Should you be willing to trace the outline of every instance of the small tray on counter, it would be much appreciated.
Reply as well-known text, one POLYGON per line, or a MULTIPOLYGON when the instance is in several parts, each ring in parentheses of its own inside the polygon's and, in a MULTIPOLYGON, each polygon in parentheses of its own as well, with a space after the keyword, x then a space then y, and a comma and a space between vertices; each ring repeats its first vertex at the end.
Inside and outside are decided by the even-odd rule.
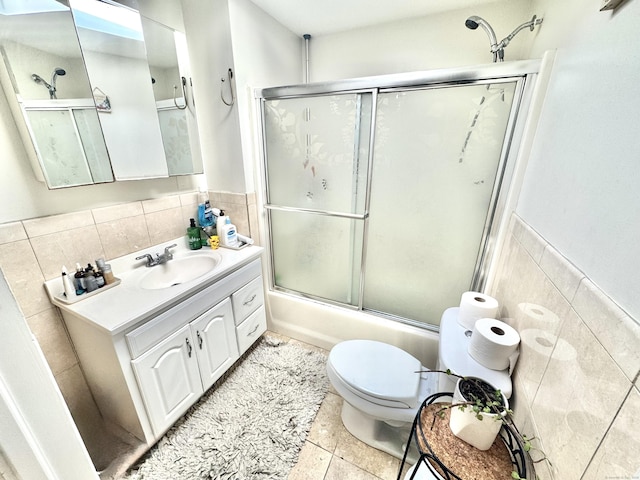
POLYGON ((77 296, 70 300, 66 296, 63 292, 59 294, 54 295, 55 300, 59 301, 62 303, 70 305, 78 302, 95 295, 110 289, 120 284, 121 282, 120 278, 115 278, 115 282, 106 285, 91 292, 88 292, 81 295, 77 296))
POLYGON ((228 246, 220 244, 219 245, 220 248, 223 248, 235 250, 239 250, 251 245, 251 244, 239 241, 238 244, 238 246, 228 246))

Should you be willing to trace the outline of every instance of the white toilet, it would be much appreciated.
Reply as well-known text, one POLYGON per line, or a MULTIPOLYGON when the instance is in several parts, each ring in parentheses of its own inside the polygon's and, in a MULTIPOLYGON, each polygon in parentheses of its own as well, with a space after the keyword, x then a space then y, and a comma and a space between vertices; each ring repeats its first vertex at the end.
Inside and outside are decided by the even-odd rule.
MULTIPOLYGON (((435 373, 415 373, 420 370, 427 370, 416 358, 399 348, 382 342, 367 340, 348 340, 335 345, 330 352, 327 364, 327 371, 331 384, 344 399, 341 417, 346 429, 361 441, 401 459, 404 453, 404 447, 408 439, 412 423, 422 402, 430 395, 439 392, 454 392, 456 377, 435 373)), ((460 376, 475 376, 483 379, 500 389, 508 399, 513 391, 509 370, 495 371, 482 366, 468 354, 467 349, 471 333, 457 322, 459 307, 446 309, 442 317, 440 328, 438 370, 448 370, 460 376)))

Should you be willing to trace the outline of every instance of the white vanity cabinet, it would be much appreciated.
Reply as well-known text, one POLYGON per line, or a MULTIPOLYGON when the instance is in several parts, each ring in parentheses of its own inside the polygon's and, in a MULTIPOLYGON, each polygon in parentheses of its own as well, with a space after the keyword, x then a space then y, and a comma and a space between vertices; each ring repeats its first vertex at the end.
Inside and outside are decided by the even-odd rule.
MULTIPOLYGON (((230 299, 221 302, 131 362, 149 418, 154 432, 162 432, 169 428, 239 357, 239 353, 234 332, 234 320, 230 299)), ((129 338, 136 337, 135 331, 126 336, 129 338)), ((146 335, 148 330, 144 328, 140 335, 146 335)))
POLYGON ((122 283, 115 288, 72 305, 58 301, 52 293, 60 290, 61 284, 49 281, 46 285, 54 304, 60 307, 92 394, 104 418, 122 427, 149 445, 154 443, 214 384, 266 330, 261 259, 262 247, 248 247, 238 252, 224 251, 221 265, 201 281, 160 290, 144 290, 139 287, 140 279, 149 269, 122 276, 122 283))

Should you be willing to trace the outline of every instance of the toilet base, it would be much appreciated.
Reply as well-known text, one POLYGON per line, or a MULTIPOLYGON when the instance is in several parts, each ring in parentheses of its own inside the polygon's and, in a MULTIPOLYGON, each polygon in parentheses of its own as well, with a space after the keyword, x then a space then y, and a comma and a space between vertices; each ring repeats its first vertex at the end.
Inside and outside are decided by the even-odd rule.
MULTIPOLYGON (((404 455, 404 450, 408 441, 411 430, 412 424, 408 423, 398 427, 391 426, 383 421, 370 416, 350 405, 347 401, 343 401, 341 416, 342 421, 346 429, 354 436, 363 442, 373 447, 391 455, 401 460, 404 455)), ((412 442, 407 459, 410 464, 415 464, 419 457, 417 450, 412 442)))

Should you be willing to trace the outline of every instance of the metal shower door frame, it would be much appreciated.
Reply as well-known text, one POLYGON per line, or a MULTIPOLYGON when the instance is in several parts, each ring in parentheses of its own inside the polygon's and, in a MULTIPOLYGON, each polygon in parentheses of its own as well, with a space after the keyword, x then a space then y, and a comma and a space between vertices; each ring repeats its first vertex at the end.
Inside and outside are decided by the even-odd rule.
POLYGON ((258 89, 255 96, 259 100, 261 156, 264 207, 266 214, 268 265, 271 290, 334 305, 353 310, 368 312, 379 316, 429 329, 437 329, 437 327, 384 312, 367 309, 363 306, 364 292, 365 262, 367 253, 368 218, 373 168, 377 102, 378 93, 453 87, 465 85, 517 82, 504 138, 487 216, 484 227, 470 289, 482 291, 486 284, 488 271, 495 254, 493 247, 497 242, 497 224, 504 214, 509 184, 515 169, 518 143, 524 129, 525 118, 540 64, 539 59, 486 65, 371 77, 258 89), (265 113, 264 102, 270 100, 312 97, 350 93, 372 93, 372 104, 364 213, 357 214, 312 210, 268 204, 268 155, 266 149, 265 113), (312 295, 279 287, 275 283, 275 274, 271 230, 271 214, 272 210, 290 211, 364 220, 362 252, 361 257, 358 305, 352 305, 316 297, 312 295))

